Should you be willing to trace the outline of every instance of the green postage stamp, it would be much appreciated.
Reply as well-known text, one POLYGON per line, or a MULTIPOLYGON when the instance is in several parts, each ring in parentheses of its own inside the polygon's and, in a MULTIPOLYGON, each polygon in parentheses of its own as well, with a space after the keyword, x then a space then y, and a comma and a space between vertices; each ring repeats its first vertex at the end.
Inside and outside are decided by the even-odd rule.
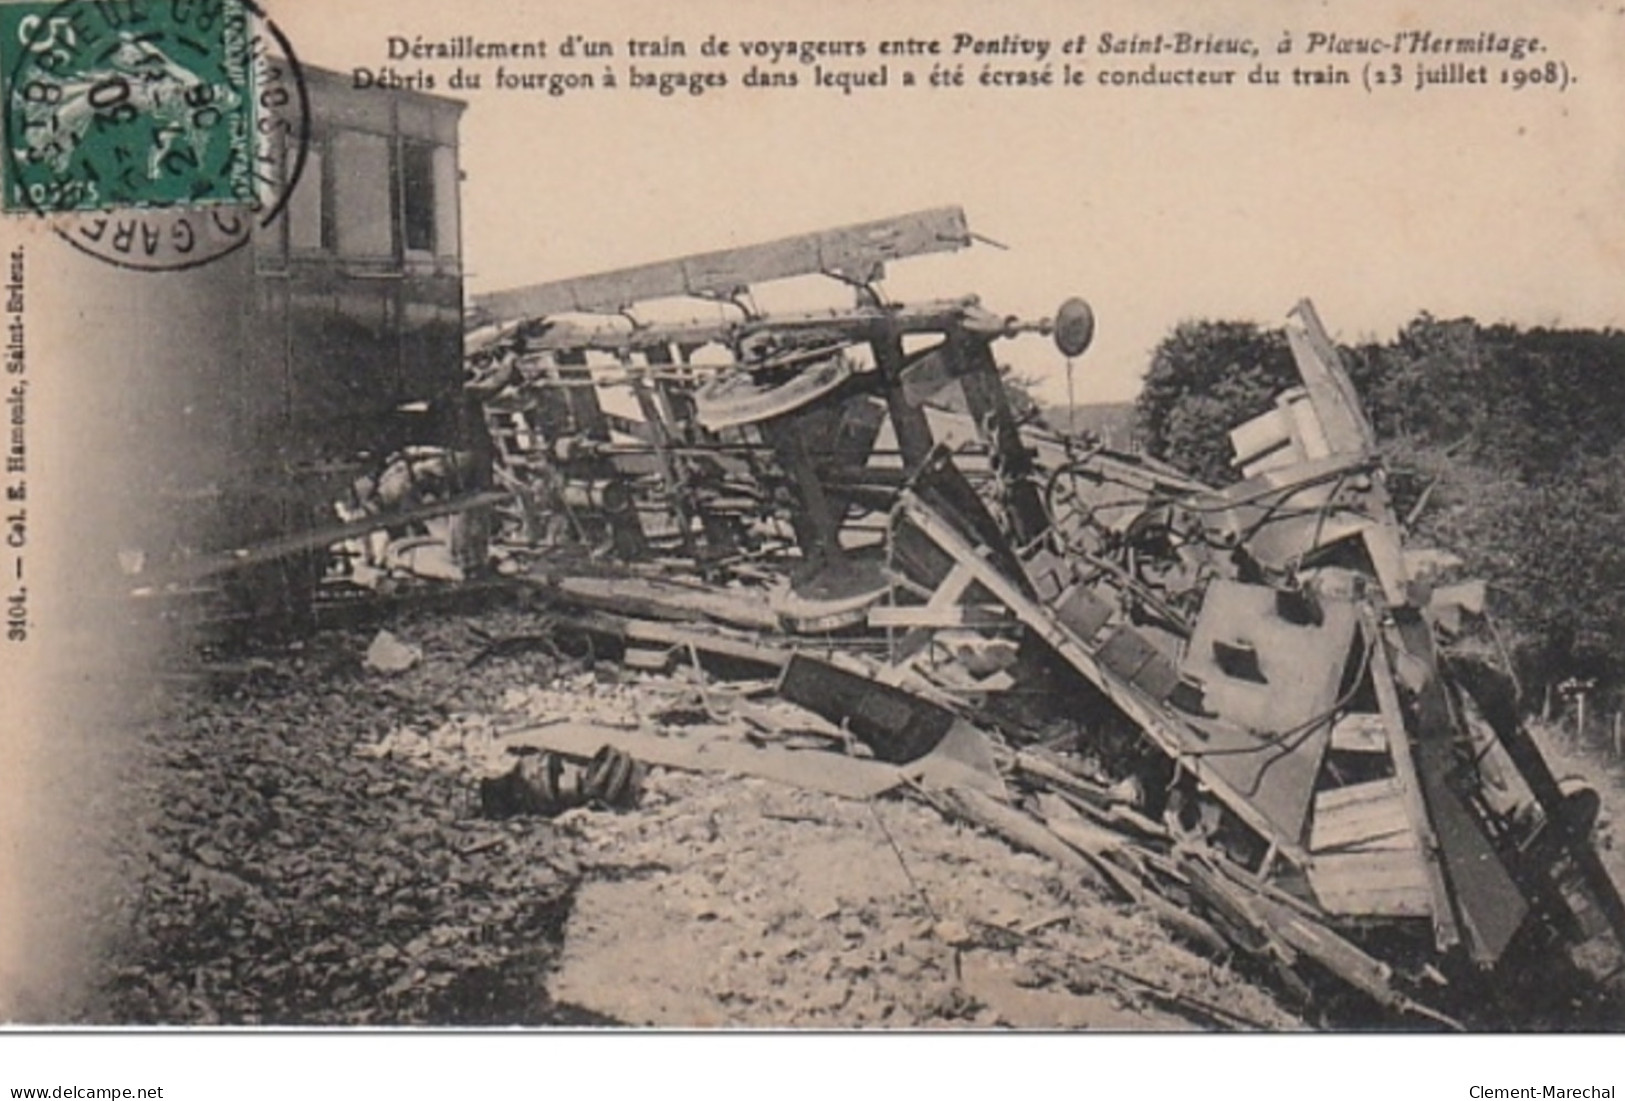
POLYGON ((255 64, 251 8, 240 0, 69 0, 61 3, 0 3, 0 71, 3 75, 5 164, 3 202, 5 210, 55 213, 251 202, 255 188, 255 64))

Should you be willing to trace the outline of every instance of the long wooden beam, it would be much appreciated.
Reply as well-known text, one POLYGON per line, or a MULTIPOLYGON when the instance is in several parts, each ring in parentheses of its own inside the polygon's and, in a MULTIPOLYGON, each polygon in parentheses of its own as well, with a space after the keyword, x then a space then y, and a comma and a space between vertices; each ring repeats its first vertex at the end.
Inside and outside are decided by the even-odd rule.
POLYGON ((754 245, 699 254, 580 277, 475 296, 474 305, 499 323, 571 312, 617 312, 641 301, 684 296, 728 297, 755 283, 822 273, 857 282, 870 282, 880 277, 885 261, 964 248, 972 242, 964 210, 956 206, 922 211, 886 219, 793 236, 754 245))
POLYGON ((540 352, 580 349, 613 353, 634 353, 671 345, 698 345, 735 340, 757 332, 790 330, 804 334, 827 334, 831 340, 865 341, 886 327, 905 335, 942 332, 959 325, 982 325, 982 331, 1042 331, 1045 322, 1024 323, 996 317, 981 307, 977 296, 884 307, 869 306, 767 315, 721 321, 699 320, 641 325, 635 327, 557 322, 541 333, 526 336, 526 350, 540 352))
POLYGON ((1278 852, 1301 867, 1307 864, 1308 856, 1297 838, 1286 836, 1239 791, 1199 757, 1188 753, 1184 739, 1173 726, 1174 719, 1161 711, 1141 690, 1106 667, 1050 610, 1026 594, 944 520, 912 490, 905 490, 898 501, 908 519, 955 561, 964 565, 981 585, 1078 672, 1091 682, 1162 750, 1191 773, 1254 830, 1277 847, 1278 852))
POLYGON ((1369 673, 1387 735, 1387 741, 1408 820, 1421 848, 1424 872, 1431 900, 1431 920, 1436 946, 1442 954, 1449 952, 1461 942, 1461 933, 1457 923, 1445 875, 1443 855, 1417 770, 1412 743, 1380 624, 1368 608, 1362 616, 1362 628, 1366 643, 1370 648, 1369 673))
POLYGON ((299 531, 247 546, 203 555, 129 578, 132 591, 138 595, 148 595, 173 585, 191 583, 325 547, 383 529, 501 504, 512 498, 507 491, 493 490, 397 512, 369 515, 354 521, 299 531))

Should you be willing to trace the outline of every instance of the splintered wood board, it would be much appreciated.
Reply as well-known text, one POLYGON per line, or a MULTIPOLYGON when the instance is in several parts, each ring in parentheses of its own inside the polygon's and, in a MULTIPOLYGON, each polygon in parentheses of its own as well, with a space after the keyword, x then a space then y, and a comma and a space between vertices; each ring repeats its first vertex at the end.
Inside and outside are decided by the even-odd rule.
POLYGON ((903 773, 893 765, 824 751, 753 747, 730 728, 691 727, 685 735, 665 736, 648 732, 576 722, 561 722, 512 732, 499 739, 503 746, 546 750, 584 759, 592 757, 604 744, 613 746, 641 762, 688 771, 717 772, 747 775, 854 799, 870 799, 903 783, 903 773))
POLYGON ((1368 713, 1351 713, 1339 718, 1332 728, 1330 749, 1347 752, 1386 753, 1389 749, 1385 720, 1380 714, 1368 713))
POLYGON ((1309 885, 1322 906, 1329 913, 1354 916, 1429 916, 1431 912, 1429 888, 1419 849, 1325 854, 1313 857, 1308 868, 1309 885))
POLYGON ((1382 916, 1425 916, 1431 913, 1429 887, 1419 842, 1410 824, 1398 781, 1389 778, 1318 793, 1313 804, 1309 849, 1312 857, 1307 873, 1311 888, 1327 911, 1340 914, 1382 916))
POLYGON ((1309 845, 1311 854, 1333 851, 1405 848, 1418 848, 1398 783, 1391 778, 1318 793, 1313 801, 1309 845))

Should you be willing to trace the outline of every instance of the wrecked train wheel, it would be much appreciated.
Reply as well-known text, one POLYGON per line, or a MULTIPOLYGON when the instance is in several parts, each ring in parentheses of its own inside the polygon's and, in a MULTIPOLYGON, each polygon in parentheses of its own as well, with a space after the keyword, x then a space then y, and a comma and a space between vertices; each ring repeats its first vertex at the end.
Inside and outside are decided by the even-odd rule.
POLYGON ((838 389, 853 373, 850 363, 841 355, 839 345, 804 351, 763 364, 742 367, 718 376, 698 389, 693 396, 697 423, 711 431, 757 424, 785 416, 838 389))

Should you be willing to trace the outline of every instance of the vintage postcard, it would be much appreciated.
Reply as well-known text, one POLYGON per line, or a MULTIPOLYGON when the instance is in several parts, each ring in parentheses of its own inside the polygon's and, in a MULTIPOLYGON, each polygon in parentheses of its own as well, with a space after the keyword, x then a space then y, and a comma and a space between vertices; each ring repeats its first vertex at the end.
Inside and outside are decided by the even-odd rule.
MULTIPOLYGON (((1477 3, 600 3, 248 0, 0 1, 0 282, 4 282, 0 545, 0 1018, 17 1027, 922 1030, 1610 1032, 1625 1024, 1625 571, 1625 305, 1625 14, 1609 5, 1477 3)), ((1586 1073, 1478 1083, 1612 1097, 1586 1073)))

